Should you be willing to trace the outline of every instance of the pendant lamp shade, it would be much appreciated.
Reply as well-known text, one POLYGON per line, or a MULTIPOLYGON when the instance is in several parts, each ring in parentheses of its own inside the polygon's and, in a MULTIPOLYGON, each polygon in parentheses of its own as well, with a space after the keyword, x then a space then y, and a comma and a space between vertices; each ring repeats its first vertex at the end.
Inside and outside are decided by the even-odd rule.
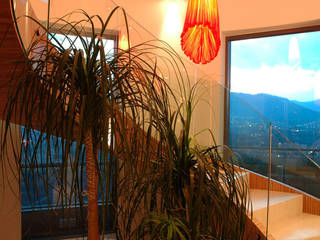
POLYGON ((220 35, 219 20, 218 15, 217 0, 189 0, 182 34, 181 35, 181 45, 182 49, 187 56, 195 63, 199 64, 200 63, 205 64, 209 62, 214 59, 217 55, 221 44, 220 35))

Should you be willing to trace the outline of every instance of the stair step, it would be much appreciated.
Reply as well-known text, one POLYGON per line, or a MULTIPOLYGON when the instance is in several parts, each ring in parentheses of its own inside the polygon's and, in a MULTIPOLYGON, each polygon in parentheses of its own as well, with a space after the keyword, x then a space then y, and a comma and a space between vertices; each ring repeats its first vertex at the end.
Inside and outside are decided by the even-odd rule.
MULTIPOLYGON (((270 203, 269 218, 269 224, 273 222, 277 222, 291 217, 302 213, 302 206, 303 200, 302 195, 290 193, 271 191, 270 194, 270 200, 269 205, 270 203)), ((252 201, 253 215, 255 218, 259 220, 262 224, 266 225, 267 213, 267 202, 268 194, 266 190, 250 189, 250 196, 252 201)))
POLYGON ((302 213, 295 216, 289 218, 284 221, 275 222, 270 225, 269 230, 272 234, 276 240, 320 240, 320 216, 302 213))
MULTIPOLYGON (((303 199, 302 195, 298 194, 282 192, 271 191, 270 194, 269 226, 269 233, 272 237, 272 239, 279 240, 320 240, 320 216, 304 213, 302 211, 303 199)), ((267 215, 267 202, 268 194, 267 190, 250 189, 250 196, 252 204, 253 217, 259 221, 262 225, 265 230, 267 215)))

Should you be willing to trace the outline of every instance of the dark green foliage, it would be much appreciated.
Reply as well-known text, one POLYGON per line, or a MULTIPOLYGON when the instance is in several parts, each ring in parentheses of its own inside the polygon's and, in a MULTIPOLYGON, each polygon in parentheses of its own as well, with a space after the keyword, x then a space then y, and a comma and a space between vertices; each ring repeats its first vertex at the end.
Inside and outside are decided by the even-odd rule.
MULTIPOLYGON (((116 8, 105 22, 98 16, 90 17, 83 11, 84 19, 78 22, 67 22, 67 16, 57 21, 63 24, 61 28, 65 34, 65 41, 70 41, 71 48, 65 49, 45 27, 39 24, 46 34, 32 45, 28 53, 39 53, 25 61, 25 73, 18 78, 13 78, 12 89, 5 114, 7 121, 4 127, 5 137, 2 141, 2 146, 8 143, 11 128, 8 122, 13 121, 25 127, 22 138, 29 143, 24 147, 25 157, 18 149, 16 153, 16 163, 21 174, 21 180, 27 189, 36 189, 39 183, 33 180, 39 179, 47 194, 52 190, 52 182, 59 183, 54 186, 58 201, 45 203, 50 208, 58 207, 69 208, 76 205, 83 209, 86 187, 83 183, 85 178, 85 168, 84 139, 88 131, 92 135, 94 150, 100 154, 96 164, 99 177, 99 188, 102 195, 102 205, 104 210, 111 204, 115 217, 114 228, 119 239, 221 239, 225 240, 243 239, 246 217, 247 198, 246 185, 237 175, 232 164, 233 156, 219 152, 218 145, 202 148, 194 143, 190 131, 193 111, 195 107, 197 85, 191 87, 181 59, 166 43, 159 41, 150 41, 132 47, 125 51, 118 49, 111 57, 105 53, 100 38, 108 27, 109 21, 116 8), (83 23, 88 23, 91 27, 91 40, 84 39, 80 30, 83 23), (67 34, 74 35, 81 40, 84 51, 78 51, 67 34), (170 86, 164 79, 165 74, 172 82, 176 82, 177 87, 170 86), (34 142, 35 129, 41 132, 39 136, 34 142), (22 170, 25 166, 33 170, 27 174, 22 170), (95 20, 99 20, 100 26, 96 26, 95 20), (46 33, 51 41, 47 41, 46 33)), ((37 207, 37 197, 29 195, 30 201, 37 207)), ((6 160, 4 150, 2 161, 6 160)))

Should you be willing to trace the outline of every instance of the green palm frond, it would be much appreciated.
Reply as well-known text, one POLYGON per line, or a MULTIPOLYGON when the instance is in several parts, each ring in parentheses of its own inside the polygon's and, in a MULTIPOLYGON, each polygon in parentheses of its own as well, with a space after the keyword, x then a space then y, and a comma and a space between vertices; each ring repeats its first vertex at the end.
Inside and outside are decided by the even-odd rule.
MULTIPOLYGON (((1 143, 3 147, 9 141, 11 120, 23 127, 22 138, 25 143, 21 151, 17 149, 15 162, 21 174, 21 180, 28 192, 29 200, 35 209, 44 204, 38 196, 39 191, 44 191, 48 197, 54 187, 57 201, 44 203, 51 208, 80 206, 83 210, 86 206, 86 165, 89 145, 98 177, 98 188, 101 194, 104 213, 111 206, 115 220, 113 228, 117 233, 118 239, 222 239, 243 239, 247 213, 246 208, 248 202, 245 182, 236 181, 236 174, 232 164, 234 157, 228 158, 216 145, 203 149, 193 142, 194 137, 191 132, 192 116, 198 100, 197 91, 198 85, 191 85, 184 65, 173 49, 164 42, 155 40, 132 46, 127 50, 116 49, 112 55, 105 52, 101 38, 107 29, 112 16, 118 8, 114 8, 105 22, 98 16, 90 16, 82 10, 83 20, 68 22, 69 14, 50 25, 59 27, 64 37, 63 41, 69 42, 70 47, 66 48, 49 29, 37 22, 45 34, 34 41, 29 50, 29 58, 24 62, 25 72, 18 77, 12 78, 12 87, 5 112, 6 123, 3 130, 5 137, 1 143), (86 38, 81 31, 83 23, 90 26, 90 38, 86 38), (80 40, 83 50, 77 49, 70 33, 80 40), (169 84, 164 76, 177 83, 175 88, 169 84), (26 173, 25 168, 31 169, 26 173)), ((6 155, 2 149, 2 157, 6 155)))

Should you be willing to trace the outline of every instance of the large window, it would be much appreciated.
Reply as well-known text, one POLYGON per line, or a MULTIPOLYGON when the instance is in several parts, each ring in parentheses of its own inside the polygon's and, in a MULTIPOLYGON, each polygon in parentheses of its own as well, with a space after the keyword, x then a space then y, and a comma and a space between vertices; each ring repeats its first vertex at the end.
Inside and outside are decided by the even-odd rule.
POLYGON ((226 137, 227 142, 236 154, 244 167, 267 176, 267 171, 270 129, 269 125, 271 122, 272 170, 272 177, 319 197, 320 192, 316 186, 319 182, 320 173, 310 159, 320 164, 320 34, 319 27, 312 28, 260 34, 249 36, 232 37, 228 39, 228 69, 229 101, 228 132, 226 137))
MULTIPOLYGON (((62 152, 58 150, 64 146, 62 138, 52 136, 51 143, 52 146, 48 146, 45 135, 36 130, 32 129, 28 139, 24 138, 26 129, 22 126, 21 130, 22 142, 22 163, 23 171, 21 175, 22 179, 21 184, 22 226, 22 234, 24 239, 29 239, 35 237, 47 237, 60 235, 81 234, 86 233, 86 209, 79 210, 80 200, 85 209, 87 203, 86 186, 86 169, 85 158, 79 157, 84 160, 77 165, 77 175, 79 176, 76 183, 74 179, 74 159, 70 159, 70 163, 63 163, 69 166, 61 168, 62 160, 62 152), (61 188, 62 184, 66 194, 61 194, 61 188), (32 149, 38 149, 34 157, 32 149), (48 159, 47 151, 51 151, 50 155, 50 159, 48 159), (65 199, 64 196, 74 196, 69 199, 65 199), (39 147, 39 138, 42 138, 41 144, 39 147), (53 146, 54 143, 59 146, 53 146), (60 170, 63 169, 63 174, 60 170), (75 183, 78 186, 74 187, 75 183)), ((107 60, 111 60, 117 48, 117 40, 115 35, 108 35, 102 37, 102 42, 107 60)), ((65 35, 55 34, 54 37, 67 50, 71 44, 76 48, 82 49, 82 44, 79 38, 68 34, 67 39, 65 35)), ((113 221, 111 211, 107 211, 105 218, 106 222, 105 226, 108 231, 113 221)), ((105 189, 104 183, 100 183, 99 188, 99 198, 100 204, 106 197, 101 194, 107 192, 100 189, 105 189)), ((70 153, 75 153, 76 149, 76 142, 71 147, 70 153)), ((84 147, 79 151, 79 155, 85 156, 84 147)), ((110 188, 112 191, 112 181, 110 181, 110 188)), ((83 37, 89 41, 91 37, 83 37)), ((112 160, 110 155, 108 161, 112 160)), ((99 163, 102 164, 99 156, 99 163)), ((77 154, 69 154, 74 156, 77 154)), ((52 38, 51 41, 56 41, 52 38)))

